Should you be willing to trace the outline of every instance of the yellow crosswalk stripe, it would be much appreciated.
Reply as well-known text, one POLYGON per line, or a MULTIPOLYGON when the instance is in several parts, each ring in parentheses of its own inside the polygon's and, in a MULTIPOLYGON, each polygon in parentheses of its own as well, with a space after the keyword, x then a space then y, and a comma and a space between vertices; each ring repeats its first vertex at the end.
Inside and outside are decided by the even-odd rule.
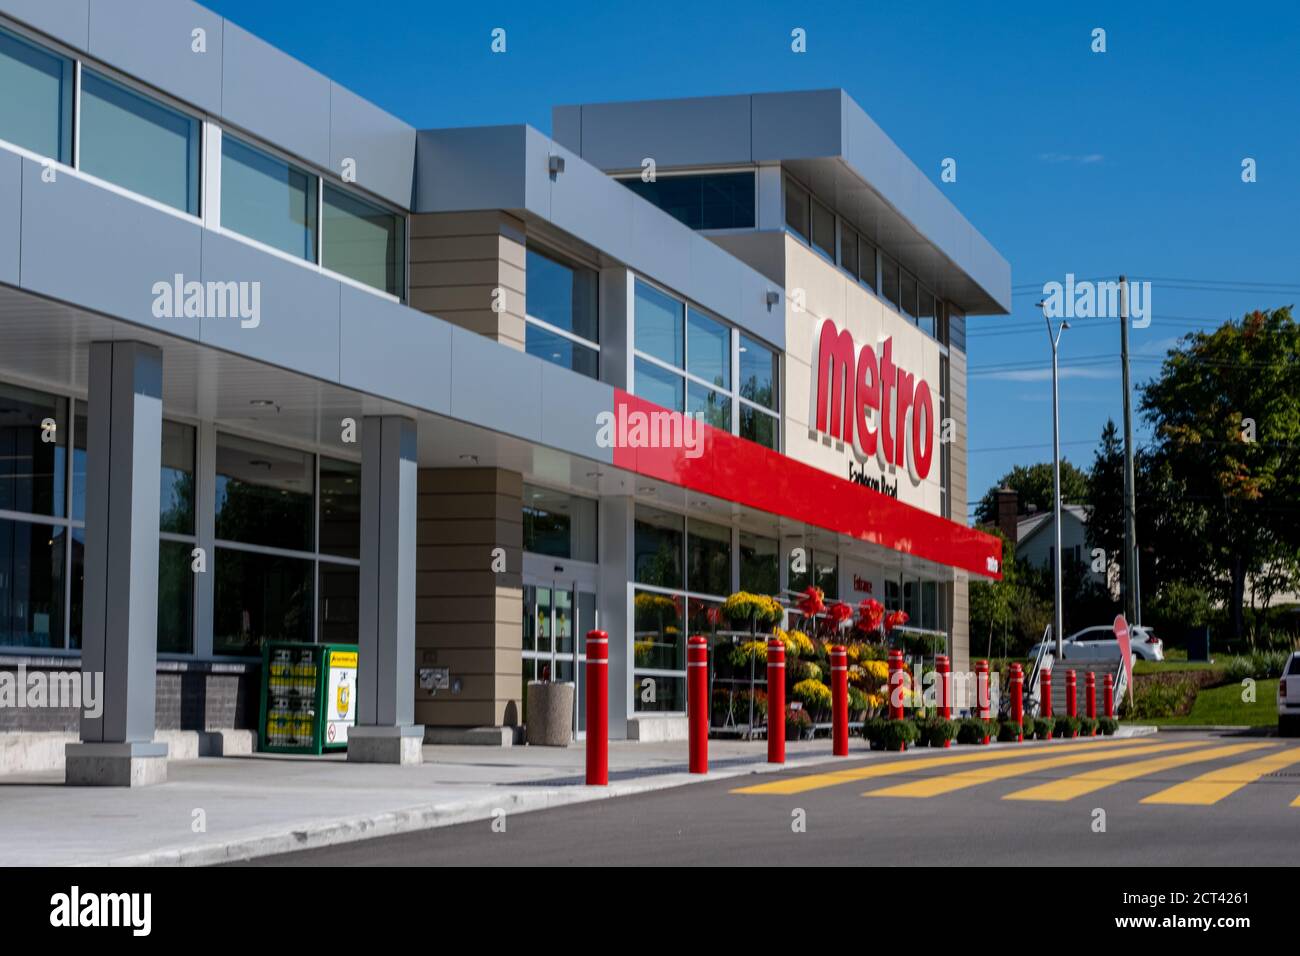
POLYGON ((934 757, 898 757, 863 766, 784 779, 733 789, 731 793, 748 794, 796 794, 862 780, 948 766, 1021 759, 1051 753, 1084 751, 1099 751, 1110 752, 1145 749, 1152 744, 1147 738, 1127 738, 1120 740, 1071 744, 1055 743, 1047 747, 1034 747, 1022 749, 1002 748, 934 757))
POLYGON ((1295 807, 1300 808, 1300 796, 1296 796, 1298 797, 1292 802, 1291 807, 1295 807))
POLYGON ((945 794, 994 781, 1008 779, 1059 767, 1126 757, 1136 754, 1143 755, 1195 747, 1200 741, 1157 744, 1138 748, 1098 751, 1089 750, 1034 760, 981 768, 942 776, 930 777, 864 793, 863 796, 880 797, 905 797, 926 798, 945 794))
POLYGON ((1193 763, 1225 758, 1275 745, 1268 743, 1250 743, 1211 748, 1177 755, 1104 768, 1046 783, 1004 796, 1008 800, 1065 801, 1123 782, 1193 763))
POLYGON ((1224 768, 1219 768, 1146 797, 1140 802, 1147 804, 1212 805, 1266 775, 1300 762, 1300 747, 1264 755, 1256 759, 1224 768))

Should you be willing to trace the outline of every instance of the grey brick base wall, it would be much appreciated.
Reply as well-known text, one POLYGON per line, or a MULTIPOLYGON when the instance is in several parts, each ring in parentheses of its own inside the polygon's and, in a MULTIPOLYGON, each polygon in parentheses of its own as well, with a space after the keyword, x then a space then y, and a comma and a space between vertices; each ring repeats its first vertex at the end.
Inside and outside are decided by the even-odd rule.
MULTIPOLYGON (((156 725, 159 730, 210 731, 224 729, 257 729, 261 664, 162 661, 158 664, 156 680, 156 725)), ((0 732, 78 732, 80 713, 74 708, 0 706, 0 732)), ((80 669, 80 658, 0 656, 0 670, 17 676, 19 665, 25 666, 27 676, 39 671, 47 673, 76 671, 80 669)))

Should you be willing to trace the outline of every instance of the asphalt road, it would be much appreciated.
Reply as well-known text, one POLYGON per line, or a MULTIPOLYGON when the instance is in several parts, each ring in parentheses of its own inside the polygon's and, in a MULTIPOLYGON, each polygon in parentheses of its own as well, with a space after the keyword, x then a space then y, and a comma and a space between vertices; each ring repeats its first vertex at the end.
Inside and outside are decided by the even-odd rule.
POLYGON ((708 865, 712 864, 777 865, 1297 865, 1300 842, 1300 744, 1294 741, 1191 734, 1162 734, 1155 738, 1084 743, 1054 742, 997 750, 971 748, 858 758, 801 771, 740 777, 506 818, 504 833, 486 821, 256 860, 251 865, 708 865))

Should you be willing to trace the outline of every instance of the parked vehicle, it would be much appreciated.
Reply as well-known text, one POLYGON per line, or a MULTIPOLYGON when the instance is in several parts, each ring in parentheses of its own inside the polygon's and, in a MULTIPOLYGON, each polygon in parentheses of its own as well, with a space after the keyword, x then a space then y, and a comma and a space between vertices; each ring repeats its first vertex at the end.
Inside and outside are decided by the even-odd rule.
MULTIPOLYGON (((1118 660, 1120 656, 1119 645, 1111 625, 1099 625, 1086 628, 1064 638, 1062 644, 1063 658, 1067 660, 1118 660)), ((1130 626, 1130 641, 1133 660, 1164 661, 1163 643, 1155 634, 1151 627, 1144 626, 1130 626)), ((1029 652, 1031 659, 1038 654, 1040 645, 1035 645, 1029 652)), ((1049 652, 1055 653, 1055 641, 1047 642, 1049 652)))
POLYGON ((1295 736, 1300 734, 1300 651, 1293 653, 1278 683, 1278 720, 1279 734, 1283 736, 1295 736))

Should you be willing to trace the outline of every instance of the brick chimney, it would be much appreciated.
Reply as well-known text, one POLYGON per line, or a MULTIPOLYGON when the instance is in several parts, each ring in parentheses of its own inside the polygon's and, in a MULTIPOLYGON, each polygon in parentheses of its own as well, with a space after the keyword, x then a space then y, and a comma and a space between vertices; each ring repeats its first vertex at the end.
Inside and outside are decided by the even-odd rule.
POLYGON ((1008 487, 1003 487, 996 490, 996 524, 998 528, 1013 544, 1017 543, 1018 509, 1018 492, 1008 487))

